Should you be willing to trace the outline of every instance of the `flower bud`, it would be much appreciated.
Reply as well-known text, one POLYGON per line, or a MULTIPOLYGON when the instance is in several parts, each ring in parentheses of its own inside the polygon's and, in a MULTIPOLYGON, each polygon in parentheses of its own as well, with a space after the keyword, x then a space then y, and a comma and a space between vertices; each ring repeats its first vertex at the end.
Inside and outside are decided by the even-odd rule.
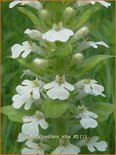
POLYGON ((44 59, 36 58, 35 60, 34 58, 34 62, 33 60, 34 64, 36 64, 38 66, 46 66, 48 63, 48 61, 44 59))
POLYGON ((40 17, 44 19, 47 19, 49 15, 48 11, 44 9, 44 11, 43 9, 40 13, 40 17))
POLYGON ((64 18, 64 22, 69 22, 70 21, 74 14, 74 9, 71 7, 67 7, 64 11, 64 15, 63 13, 64 18))
POLYGON ((64 16, 68 16, 69 17, 73 15, 74 13, 74 9, 71 7, 67 7, 64 12, 64 16))
POLYGON ((82 38, 86 37, 89 32, 89 31, 88 27, 84 27, 80 28, 76 33, 75 32, 74 39, 76 39, 76 41, 82 38))
POLYGON ((80 53, 77 53, 73 55, 73 60, 77 61, 78 62, 79 62, 84 59, 84 55, 80 53))

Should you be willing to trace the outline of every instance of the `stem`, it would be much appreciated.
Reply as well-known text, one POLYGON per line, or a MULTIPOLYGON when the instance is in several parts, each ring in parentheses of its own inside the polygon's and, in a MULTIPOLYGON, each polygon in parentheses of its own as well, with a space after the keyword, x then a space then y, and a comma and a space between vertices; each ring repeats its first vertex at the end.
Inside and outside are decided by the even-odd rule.
POLYGON ((55 124, 55 129, 56 135, 57 133, 60 137, 61 136, 66 134, 66 127, 65 123, 63 119, 58 119, 56 120, 55 120, 54 126, 55 124))

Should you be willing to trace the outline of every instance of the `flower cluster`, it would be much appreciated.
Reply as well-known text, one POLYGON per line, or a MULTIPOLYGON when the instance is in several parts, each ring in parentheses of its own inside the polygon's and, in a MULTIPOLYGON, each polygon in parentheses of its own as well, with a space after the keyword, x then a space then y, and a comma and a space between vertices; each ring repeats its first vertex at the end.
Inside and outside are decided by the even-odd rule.
MULTIPOLYGON (((16 94, 12 97, 13 105, 12 103, 13 108, 23 110, 24 112, 22 119, 22 130, 19 134, 17 142, 25 142, 25 147, 21 150, 22 154, 42 154, 46 153, 61 154, 77 154, 81 151, 81 147, 86 146, 90 152, 99 151, 105 151, 107 147, 107 143, 104 141, 98 141, 100 137, 96 136, 79 141, 75 143, 66 137, 60 139, 51 146, 51 142, 49 140, 38 138, 38 136, 47 133, 49 129, 52 135, 52 131, 56 128, 57 134, 59 134, 60 122, 58 125, 56 119, 50 118, 47 114, 52 114, 52 109, 58 111, 56 114, 61 114, 62 110, 60 111, 58 108, 58 104, 62 106, 66 103, 62 109, 64 110, 62 114, 68 113, 72 113, 74 117, 73 119, 76 121, 80 128, 87 129, 92 128, 96 128, 98 124, 97 118, 99 118, 99 115, 93 111, 86 103, 85 100, 88 95, 105 97, 104 91, 104 87, 97 82, 96 80, 87 78, 77 78, 76 75, 84 69, 80 67, 78 69, 74 66, 83 66, 86 61, 82 52, 90 47, 96 49, 100 45, 109 48, 109 47, 105 42, 101 41, 87 41, 86 36, 88 35, 89 31, 88 27, 84 26, 77 28, 75 26, 71 28, 68 24, 70 21, 67 22, 66 17, 64 20, 58 16, 56 19, 58 13, 56 9, 56 15, 53 15, 54 13, 50 7, 49 2, 29 1, 25 1, 21 0, 17 1, 15 0, 9 4, 9 8, 13 8, 17 5, 20 5, 19 9, 21 10, 25 4, 27 8, 30 7, 39 13, 40 17, 40 24, 37 20, 37 24, 41 26, 36 29, 26 29, 23 33, 29 36, 29 41, 25 41, 21 44, 14 44, 11 48, 12 55, 10 56, 14 59, 18 59, 20 63, 26 64, 27 70, 24 70, 24 73, 21 78, 27 76, 31 79, 24 79, 21 84, 16 87, 16 94), (71 70, 76 70, 74 76, 70 74, 71 70), (52 107, 48 108, 51 103, 54 103, 52 107), (46 103, 47 103, 46 108, 43 108, 46 103), (57 103, 57 107, 55 107, 55 103, 57 103), (53 130, 50 129, 54 126, 53 130), (43 5, 44 2, 47 5, 43 5), (74 103, 72 102, 74 97, 74 103), (69 104, 70 108, 68 109, 69 104)), ((94 7, 95 1, 91 1, 83 2, 77 1, 79 2, 72 2, 75 4, 71 7, 64 6, 64 10, 61 11, 63 16, 67 14, 75 20, 75 15, 76 9, 80 9, 86 5, 89 7, 94 7), (92 4, 91 6, 87 4, 92 4)), ((97 1, 101 4, 107 8, 112 4, 104 1, 97 1)), ((65 127, 66 129, 67 122, 63 122, 65 127)), ((66 130, 63 134, 67 134, 66 130)), ((69 3, 70 5, 73 3, 69 3)))

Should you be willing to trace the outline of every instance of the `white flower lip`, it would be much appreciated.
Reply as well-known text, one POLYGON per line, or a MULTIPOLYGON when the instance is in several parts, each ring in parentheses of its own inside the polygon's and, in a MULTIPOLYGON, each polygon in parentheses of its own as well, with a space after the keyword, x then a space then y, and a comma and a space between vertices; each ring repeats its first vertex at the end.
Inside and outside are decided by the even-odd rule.
POLYGON ((74 90, 74 86, 70 84, 65 81, 65 76, 62 76, 60 80, 60 76, 58 75, 57 74, 55 81, 51 82, 52 83, 45 84, 43 88, 47 90, 48 90, 47 93, 47 94, 49 97, 50 98, 54 100, 56 99, 65 100, 69 97, 69 91, 73 91, 74 90), (59 83, 60 82, 62 83, 59 83))
POLYGON ((39 41, 42 36, 42 34, 37 30, 33 30, 27 29, 23 32, 26 34, 31 38, 35 40, 39 41))
POLYGON ((19 4, 20 5, 24 6, 22 5, 28 5, 38 10, 42 9, 42 6, 40 2, 36 0, 33 1, 35 2, 32 2, 32 0, 31 1, 29 0, 24 1, 26 0, 16 0, 12 1, 9 5, 9 8, 12 8, 19 4))
POLYGON ((12 100, 13 102, 13 104, 12 104, 15 109, 19 109, 23 106, 21 105, 25 105, 24 108, 25 110, 29 110, 31 106, 34 101, 40 99, 40 92, 39 90, 41 86, 41 80, 40 82, 37 78, 35 81, 25 80, 22 82, 22 85, 18 85, 16 88, 16 90, 17 94, 13 96, 12 100))
POLYGON ((80 123, 84 129, 92 128, 96 128, 98 124, 96 120, 95 120, 98 116, 94 113, 87 110, 86 107, 82 106, 80 106, 82 107, 78 106, 79 110, 79 114, 75 117, 78 118, 80 118, 80 123))
POLYGON ((93 1, 88 1, 93 5, 97 2, 98 2, 102 5, 107 8, 111 6, 111 3, 109 3, 105 1, 99 0, 101 1, 95 1, 91 0, 93 1))
POLYGON ((14 95, 12 99, 13 103, 12 105, 15 109, 19 109, 23 106, 21 105, 25 105, 24 108, 25 110, 29 110, 33 102, 33 100, 30 96, 30 98, 28 97, 22 96, 24 95, 17 94, 15 95, 14 95))
POLYGON ((23 142, 29 139, 32 139, 37 137, 32 137, 27 134, 25 134, 22 132, 20 132, 18 136, 17 142, 23 142))
POLYGON ((92 138, 82 140, 77 143, 78 146, 87 146, 87 147, 90 152, 93 152, 97 150, 103 152, 101 151, 106 151, 106 149, 108 146, 106 142, 104 141, 99 141, 98 142, 99 138, 98 136, 95 136, 91 137, 92 138))
POLYGON ((50 42, 60 41, 61 42, 65 42, 69 40, 67 39, 71 38, 69 37, 74 35, 74 34, 72 30, 65 28, 64 29, 62 25, 60 22, 59 29, 60 30, 56 30, 56 25, 53 25, 53 26, 52 30, 50 30, 47 32, 43 34, 42 38, 45 39, 50 42))
POLYGON ((14 59, 19 57, 21 53, 22 55, 22 57, 25 58, 29 55, 31 51, 32 51, 31 46, 28 41, 26 41, 21 44, 23 45, 17 44, 16 44, 11 47, 12 57, 14 59))
POLYGON ((45 121, 44 116, 42 112, 38 112, 39 114, 40 115, 36 114, 32 116, 27 116, 23 117, 23 120, 24 124, 22 126, 22 132, 25 134, 27 134, 32 137, 35 137, 39 135, 39 130, 38 126, 39 126, 44 129, 47 129, 48 127, 48 123, 45 121))
POLYGON ((56 148, 52 153, 53 154, 78 154, 80 152, 80 148, 70 143, 68 143, 68 144, 64 146, 65 145, 61 145, 56 148))
POLYGON ((38 46, 34 43, 32 42, 26 41, 21 44, 23 45, 18 44, 14 44, 11 48, 12 56, 10 56, 14 59, 19 57, 20 55, 24 58, 25 58, 32 52, 38 53, 37 52, 39 53, 39 49, 40 50, 38 46))
POLYGON ((78 52, 81 52, 86 49, 90 47, 92 47, 96 49, 97 47, 98 49, 98 45, 101 45, 107 48, 109 48, 109 47, 105 42, 101 41, 97 42, 89 41, 84 41, 80 43, 78 47, 78 52))
POLYGON ((105 96, 102 92, 104 91, 104 87, 98 84, 97 85, 97 81, 89 79, 83 79, 85 80, 81 80, 78 82, 77 83, 75 86, 77 91, 78 91, 78 93, 88 94, 96 96, 101 95, 102 97, 106 97, 105 96))
POLYGON ((44 151, 45 148, 45 145, 41 143, 42 144, 37 145, 39 144, 32 142, 34 141, 29 140, 25 143, 27 147, 23 148, 21 152, 23 154, 44 154, 45 149, 44 151))

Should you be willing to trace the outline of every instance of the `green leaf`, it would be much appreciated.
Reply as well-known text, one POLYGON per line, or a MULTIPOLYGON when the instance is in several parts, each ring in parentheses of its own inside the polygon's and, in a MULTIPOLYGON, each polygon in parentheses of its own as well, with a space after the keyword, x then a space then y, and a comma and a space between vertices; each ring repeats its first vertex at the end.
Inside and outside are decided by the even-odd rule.
POLYGON ((80 68, 77 68, 80 70, 77 76, 77 78, 79 78, 90 71, 92 69, 100 62, 106 59, 112 58, 115 56, 111 55, 97 55, 93 56, 85 60, 80 68))
POLYGON ((77 17, 78 22, 76 23, 74 28, 77 29, 78 29, 86 23, 89 19, 92 14, 93 16, 93 12, 94 13, 100 9, 100 7, 96 6, 94 6, 90 8, 83 12, 85 13, 81 14, 80 15, 78 19, 77 17))
POLYGON ((18 7, 18 10, 26 15, 33 23, 38 29, 42 31, 44 28, 45 30, 45 25, 42 24, 40 20, 37 16, 27 9, 22 7, 18 7))
POLYGON ((62 4, 61 6, 61 2, 57 1, 53 2, 55 1, 52 1, 48 2, 50 1, 46 2, 44 7, 49 11, 51 17, 53 22, 56 23, 60 21, 61 19, 62 13, 64 9, 62 4))
POLYGON ((50 100, 43 102, 41 109, 42 109, 42 110, 46 116, 46 117, 53 118, 57 118, 63 115, 63 113, 67 111, 70 107, 70 104, 68 102, 64 101, 54 100, 55 101, 51 100, 50 100))
POLYGON ((9 106, 5 106, 0 109, 0 112, 3 114, 7 115, 10 120, 13 121, 17 122, 22 123, 22 120, 23 116, 34 114, 34 110, 32 109, 31 109, 28 111, 26 111, 23 109, 22 108, 18 110, 14 109, 12 105, 7 105, 9 106))
POLYGON ((109 103, 96 103, 92 105, 87 105, 89 111, 94 112, 98 115, 98 119, 96 119, 100 122, 107 120, 109 116, 114 110, 114 105, 109 103))

